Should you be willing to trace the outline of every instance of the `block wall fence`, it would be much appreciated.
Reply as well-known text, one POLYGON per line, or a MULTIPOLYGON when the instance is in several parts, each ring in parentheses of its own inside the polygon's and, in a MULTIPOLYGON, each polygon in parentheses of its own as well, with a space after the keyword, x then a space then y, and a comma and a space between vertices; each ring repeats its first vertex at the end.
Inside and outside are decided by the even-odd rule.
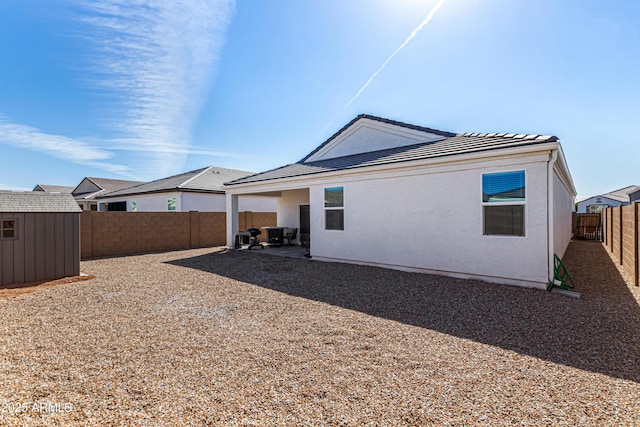
POLYGON ((634 204, 618 207, 605 209, 602 213, 603 238, 603 242, 613 260, 621 266, 622 270, 631 277, 635 286, 640 286, 640 203, 632 203, 634 204))
MULTIPOLYGON (((108 256, 219 246, 226 245, 226 214, 222 212, 101 212, 86 211, 81 214, 80 227, 81 259, 85 259, 97 257, 108 256)), ((241 230, 253 226, 259 227, 276 226, 276 212, 239 212, 239 226, 241 230)))

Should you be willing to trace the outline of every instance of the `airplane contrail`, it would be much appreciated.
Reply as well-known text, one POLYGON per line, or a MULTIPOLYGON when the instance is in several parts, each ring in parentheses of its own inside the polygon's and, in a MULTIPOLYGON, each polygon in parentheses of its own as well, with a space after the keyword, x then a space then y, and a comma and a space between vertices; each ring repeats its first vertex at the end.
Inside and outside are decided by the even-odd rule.
MULTIPOLYGON (((350 100, 345 105, 341 111, 340 114, 346 110, 368 87, 374 79, 403 48, 414 38, 415 38, 425 25, 429 23, 446 0, 439 0, 427 15, 423 21, 415 28, 413 30, 403 43, 397 48, 369 78, 366 82, 350 100)), ((336 116, 325 128, 325 131, 337 118, 336 116)))

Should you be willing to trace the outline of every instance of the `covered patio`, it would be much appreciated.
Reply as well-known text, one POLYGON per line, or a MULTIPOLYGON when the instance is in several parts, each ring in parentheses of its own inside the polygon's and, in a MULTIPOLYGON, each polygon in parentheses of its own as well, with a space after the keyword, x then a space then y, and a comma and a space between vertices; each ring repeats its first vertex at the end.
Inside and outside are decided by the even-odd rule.
MULTIPOLYGON (((309 188, 284 189, 274 188, 265 184, 263 192, 256 192, 254 187, 250 192, 245 192, 240 188, 231 187, 226 191, 227 215, 227 244, 228 248, 234 248, 237 235, 240 231, 238 219, 238 198, 242 196, 254 196, 276 198, 277 202, 277 226, 296 231, 294 238, 290 240, 291 245, 286 245, 290 242, 286 240, 282 246, 268 246, 268 230, 262 228, 259 238, 272 254, 287 256, 295 252, 299 252, 301 257, 308 251, 301 247, 300 235, 303 233, 309 236, 311 222, 309 205, 309 188)), ((254 247, 252 251, 262 251, 259 247, 254 247)), ((246 224, 248 229, 252 224, 246 224)))

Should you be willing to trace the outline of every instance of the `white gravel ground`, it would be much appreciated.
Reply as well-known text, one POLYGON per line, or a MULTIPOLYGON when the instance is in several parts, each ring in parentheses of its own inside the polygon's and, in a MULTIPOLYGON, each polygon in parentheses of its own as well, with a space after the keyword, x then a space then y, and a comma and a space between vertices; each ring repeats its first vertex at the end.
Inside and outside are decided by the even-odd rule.
POLYGON ((366 267, 207 249, 85 261, 81 271, 97 276, 93 280, 59 285, 0 301, 0 425, 464 425, 640 425, 640 290, 625 283, 599 243, 573 242, 565 259, 583 297, 577 300, 535 290, 366 267))

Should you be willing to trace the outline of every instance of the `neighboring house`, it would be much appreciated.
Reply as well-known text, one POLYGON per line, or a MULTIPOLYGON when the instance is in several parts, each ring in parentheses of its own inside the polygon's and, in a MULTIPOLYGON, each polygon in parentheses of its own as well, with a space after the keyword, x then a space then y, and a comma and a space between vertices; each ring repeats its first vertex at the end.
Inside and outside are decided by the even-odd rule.
POLYGON ((577 204, 577 213, 599 213, 604 209, 610 207, 617 207, 623 205, 627 205, 632 202, 631 195, 636 196, 640 190, 640 186, 632 186, 624 187, 624 188, 600 195, 594 196, 580 200, 577 204))
POLYGON ((310 254, 317 260, 345 262, 482 280, 545 289, 553 276, 554 254, 562 257, 572 236, 571 228, 575 189, 558 139, 554 136, 494 133, 472 133, 456 134, 361 114, 299 162, 227 183, 227 244, 232 248, 238 229, 238 196, 253 194, 270 195, 278 200, 277 217, 278 226, 300 228, 300 232, 310 236, 310 254))
POLYGON ((41 184, 37 184, 32 191, 37 191, 49 193, 60 193, 71 194, 75 187, 68 186, 50 185, 41 184))
POLYGON ((72 194, 78 203, 83 210, 97 211, 98 203, 95 198, 104 193, 113 191, 143 183, 141 181, 121 180, 104 178, 90 177, 86 177, 73 189, 72 194))
POLYGON ((0 285, 4 286, 8 285, 58 279, 69 276, 80 275, 80 208, 71 195, 62 193, 47 193, 42 191, 20 192, 0 191, 0 285))
MULTIPOLYGON (((99 204, 99 211, 133 211, 146 212, 179 211, 224 212, 226 208, 224 182, 251 175, 253 172, 211 166, 161 179, 102 194, 97 197, 99 204)), ((277 203, 273 198, 259 197, 243 197, 240 204, 241 211, 264 212, 275 212, 277 203)))
POLYGON ((640 202, 640 187, 635 191, 631 193, 629 193, 630 202, 632 203, 636 202, 640 202))

